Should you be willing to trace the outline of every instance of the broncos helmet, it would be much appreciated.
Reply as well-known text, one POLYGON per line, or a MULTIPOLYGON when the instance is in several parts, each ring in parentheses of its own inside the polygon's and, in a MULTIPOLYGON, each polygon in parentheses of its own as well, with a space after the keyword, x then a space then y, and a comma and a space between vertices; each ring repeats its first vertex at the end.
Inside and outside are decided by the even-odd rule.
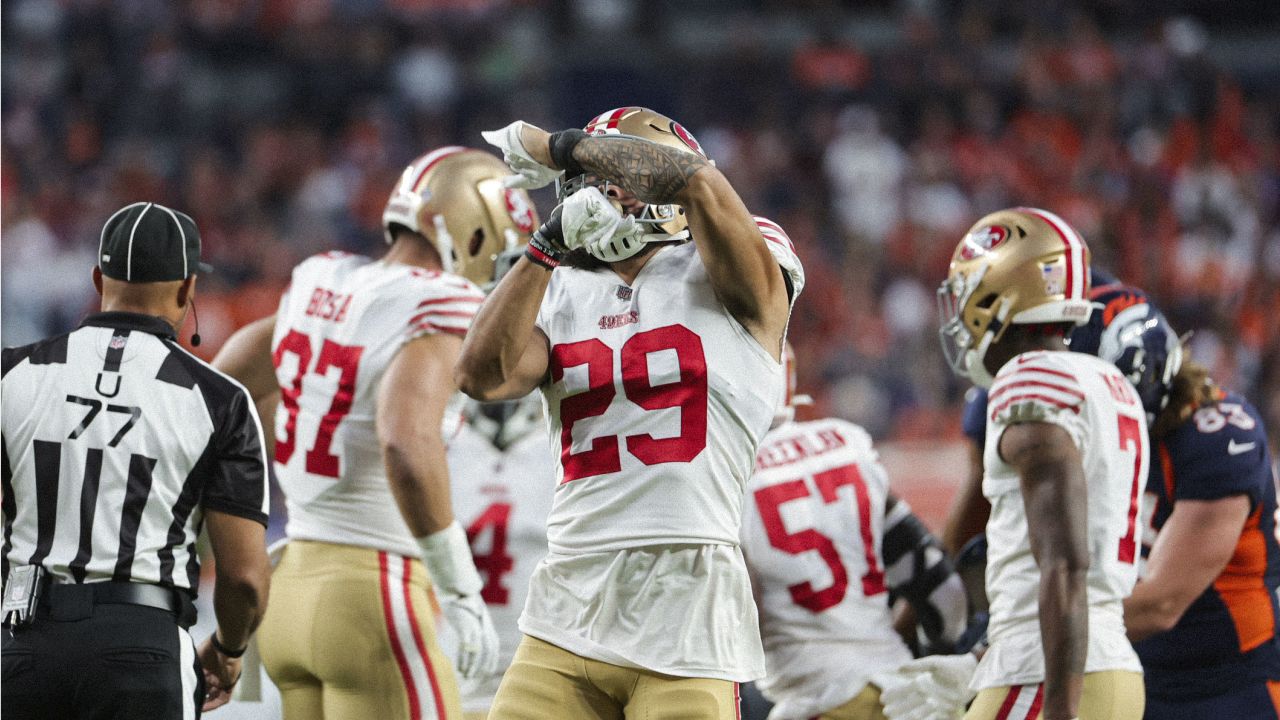
POLYGON ((1070 350, 1094 355, 1115 364, 1136 388, 1151 424, 1167 403, 1172 382, 1181 367, 1183 356, 1181 341, 1161 312, 1152 305, 1143 290, 1118 284, 1097 287, 1091 294, 1094 309, 1088 322, 1074 330, 1069 339, 1070 350))

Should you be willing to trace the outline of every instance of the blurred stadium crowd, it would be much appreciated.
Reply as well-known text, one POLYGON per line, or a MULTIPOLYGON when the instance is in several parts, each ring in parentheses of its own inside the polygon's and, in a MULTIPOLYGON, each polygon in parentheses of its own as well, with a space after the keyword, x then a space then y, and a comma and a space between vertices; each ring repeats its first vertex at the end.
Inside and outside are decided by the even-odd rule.
MULTIPOLYGON (((934 293, 959 234, 984 212, 1021 202, 1054 209, 1090 241, 1096 263, 1149 290, 1223 383, 1250 396, 1280 431, 1280 76, 1272 59, 1280 41, 1280 5, 1165 2, 1156 16, 1145 2, 830 2, 673 0, 14 0, 3 5, 3 344, 25 343, 72 326, 94 305, 89 275, 99 228, 112 209, 137 198, 155 199, 194 215, 216 273, 200 278, 199 319, 209 355, 238 325, 272 312, 292 266, 307 255, 335 247, 376 254, 382 241, 377 219, 398 173, 414 155, 444 144, 483 145, 478 132, 520 118, 554 129, 580 125, 602 110, 625 104, 647 105, 678 119, 698 137, 753 210, 781 222, 799 248, 810 278, 791 333, 801 361, 801 386, 818 401, 813 413, 851 418, 882 439, 956 437, 962 387, 937 351, 934 293)), ((544 214, 555 199, 537 195, 544 214)))

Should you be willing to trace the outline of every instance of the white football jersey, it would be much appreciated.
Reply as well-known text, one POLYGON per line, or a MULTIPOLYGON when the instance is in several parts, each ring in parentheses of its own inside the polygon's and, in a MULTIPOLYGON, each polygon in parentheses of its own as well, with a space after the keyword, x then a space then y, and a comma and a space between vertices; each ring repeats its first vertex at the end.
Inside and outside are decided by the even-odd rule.
POLYGON ((448 455, 455 517, 466 528, 477 570, 486 583, 481 593, 499 635, 501 658, 495 674, 461 682, 464 708, 467 712, 486 712, 522 637, 517 622, 527 596, 529 580, 536 563, 547 553, 546 522, 554 492, 554 457, 544 434, 535 429, 501 450, 482 433, 466 423, 450 443, 448 455))
MULTIPOLYGON (((386 368, 404 343, 428 333, 464 334, 484 297, 477 287, 461 277, 337 252, 313 256, 297 266, 278 309, 273 340, 273 357, 282 397, 276 416, 276 470, 288 510, 287 535, 291 538, 364 546, 419 558, 420 551, 402 518, 387 483, 375 425, 378 386, 386 368)), ((460 423, 461 395, 456 396, 445 419, 446 439, 460 423)))
MULTIPOLYGON (((749 579, 738 544, 743 496, 757 448, 785 391, 783 368, 717 300, 695 244, 659 248, 629 286, 610 270, 591 271, 562 267, 554 272, 536 320, 550 344, 550 379, 543 387, 551 443, 557 454, 556 490, 548 525, 549 555, 535 570, 520 630, 586 657, 671 675, 750 681, 763 675, 763 659, 749 579), (688 622, 671 626, 678 615, 688 622)), ((794 300, 804 285, 801 265, 784 233, 770 221, 757 219, 764 240, 785 274, 794 300)))
POLYGON ((811 422, 787 422, 766 435, 757 455, 755 473, 750 482, 742 528, 742 545, 757 593, 768 674, 757 686, 775 704, 769 720, 815 717, 855 697, 875 675, 893 672, 913 657, 894 629, 888 602, 881 548, 889 479, 865 430, 838 418, 811 422))
MULTIPOLYGON (((558 553, 595 552, 670 543, 737 543, 743 493, 758 443, 767 430, 785 387, 782 366, 732 317, 715 296, 694 243, 659 249, 629 287, 614 272, 560 268, 554 273, 536 321, 550 343, 550 382, 544 386, 552 445, 558 450, 557 491, 548 530, 550 548, 558 553)), ((798 261, 788 248, 784 265, 797 292, 803 282, 798 261)))
POLYGON ((974 689, 1040 683, 1044 678, 1043 651, 1038 618, 1039 570, 1032 555, 1018 473, 999 456, 998 445, 1005 428, 1019 422, 1049 422, 1064 428, 1081 451, 1087 487, 1088 539, 1091 563, 1086 582, 1089 613, 1086 673, 1107 670, 1141 671, 1140 663, 1125 635, 1122 602, 1136 583, 1142 492, 1147 475, 1148 439, 1144 410, 1131 384, 1112 364, 1082 353, 1036 351, 1017 356, 999 371, 989 394, 983 491, 993 508, 987 525, 988 555, 985 584, 990 603, 990 646, 973 680, 974 689))

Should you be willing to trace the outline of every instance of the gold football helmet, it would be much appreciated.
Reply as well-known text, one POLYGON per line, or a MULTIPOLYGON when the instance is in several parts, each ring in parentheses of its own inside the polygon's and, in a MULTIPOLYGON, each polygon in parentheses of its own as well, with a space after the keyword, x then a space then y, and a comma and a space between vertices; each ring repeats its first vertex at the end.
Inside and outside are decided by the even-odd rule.
POLYGON ((501 180, 512 172, 500 159, 484 151, 456 146, 438 148, 416 159, 405 170, 389 198, 381 219, 388 244, 394 240, 393 226, 398 225, 421 234, 433 243, 440 255, 444 271, 462 276, 483 287, 494 283, 495 263, 503 252, 517 249, 525 243, 538 225, 538 214, 526 191, 504 187, 501 180))
POLYGON ((1079 234, 1057 215, 1044 210, 1022 207, 998 211, 982 218, 966 233, 953 254, 948 276, 936 292, 943 325, 940 332, 944 353, 954 372, 988 388, 994 380, 983 361, 990 346, 1000 340, 1009 324, 1086 323, 1093 308, 1089 300, 1089 249, 1079 234))
POLYGON ((811 396, 797 393, 797 384, 796 357, 793 347, 789 340, 784 342, 782 362, 785 382, 784 396, 775 412, 771 425, 771 430, 793 420, 797 406, 810 405, 814 402, 811 396))
MULTIPOLYGON (((585 125, 584 131, 593 136, 613 135, 635 137, 650 141, 709 159, 695 137, 675 120, 647 108, 628 106, 614 109, 598 115, 585 125)), ((659 205, 647 204, 635 221, 652 226, 652 233, 668 235, 660 240, 688 240, 688 225, 683 209, 676 205, 659 205)), ((574 178, 567 178, 556 188, 561 202, 588 183, 597 183, 595 179, 588 176, 579 176, 574 178)))

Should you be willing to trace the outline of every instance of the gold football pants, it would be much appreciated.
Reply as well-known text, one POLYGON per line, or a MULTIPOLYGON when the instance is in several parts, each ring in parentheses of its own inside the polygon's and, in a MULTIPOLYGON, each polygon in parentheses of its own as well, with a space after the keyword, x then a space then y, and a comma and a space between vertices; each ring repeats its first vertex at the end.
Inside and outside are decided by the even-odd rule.
POLYGON ((861 692, 850 700, 837 707, 821 713, 816 720, 885 720, 880 698, 881 692, 879 687, 868 683, 861 692))
MULTIPOLYGON (((1141 720, 1145 707, 1145 689, 1141 673, 1124 671, 1105 671, 1085 674, 1079 712, 1079 720, 1141 720)), ((1043 685, 1035 685, 989 688, 978 693, 964 720, 1037 720, 1042 717, 1043 685)))
POLYGON ((461 701, 453 670, 437 643, 426 573, 420 561, 372 549, 310 541, 291 541, 273 574, 267 611, 257 637, 264 667, 280 690, 286 720, 426 720, 434 718, 462 719, 461 701))
POLYGON ((739 700, 737 683, 717 679, 678 677, 614 665, 583 657, 541 640, 525 635, 502 681, 489 714, 489 720, 564 720, 568 718, 588 720, 737 720, 739 700))

